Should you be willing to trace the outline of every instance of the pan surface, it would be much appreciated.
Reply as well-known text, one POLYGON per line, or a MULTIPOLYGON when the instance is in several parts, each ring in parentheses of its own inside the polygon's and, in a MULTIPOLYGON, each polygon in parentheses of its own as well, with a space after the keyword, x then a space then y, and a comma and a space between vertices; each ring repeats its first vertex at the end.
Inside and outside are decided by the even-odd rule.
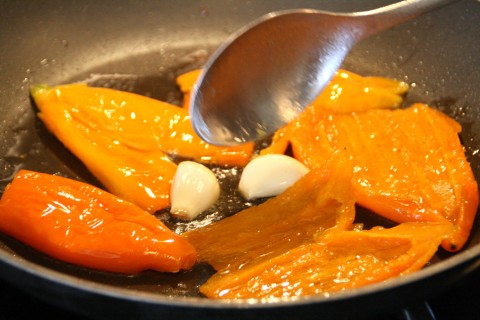
MULTIPOLYGON (((36 118, 28 91, 30 85, 39 83, 56 84, 87 81, 94 85, 132 91, 177 104, 182 100, 173 80, 181 73, 201 66, 213 49, 232 32, 242 25, 270 11, 298 8, 343 11, 365 10, 387 4, 392 1, 231 1, 53 1, 0 1, 0 113, 0 192, 10 182, 14 173, 21 168, 57 174, 99 185, 80 162, 59 143, 36 118)), ((166 314, 170 317, 205 319, 238 318, 259 319, 267 317, 278 319, 333 317, 347 318, 352 316, 377 314, 389 308, 398 308, 421 299, 429 298, 480 265, 480 226, 477 218, 468 245, 463 251, 454 255, 439 251, 430 266, 419 272, 387 283, 374 285, 333 295, 271 302, 247 301, 231 303, 208 300, 198 295, 197 287, 214 272, 208 265, 198 265, 192 271, 172 275, 149 271, 135 276, 118 275, 85 269, 52 259, 5 235, 0 234, 0 277, 46 301, 95 318, 132 318, 153 319, 166 314)), ((345 68, 363 74, 393 77, 407 82, 412 86, 406 102, 427 102, 458 120, 463 126, 461 137, 478 181, 480 173, 480 54, 480 3, 476 1, 462 1, 380 34, 359 44, 345 61, 345 68)), ((208 218, 217 219, 241 209, 243 204, 234 192, 236 181, 225 168, 214 168, 218 174, 228 176, 222 182, 222 188, 229 191, 230 199, 224 199, 208 213, 208 218), (230 200, 237 204, 232 207, 226 204, 230 200)), ((179 223, 161 212, 157 214, 171 229, 179 230, 196 227, 194 223, 179 223)), ((365 217, 373 223, 386 223, 365 212, 365 217)))

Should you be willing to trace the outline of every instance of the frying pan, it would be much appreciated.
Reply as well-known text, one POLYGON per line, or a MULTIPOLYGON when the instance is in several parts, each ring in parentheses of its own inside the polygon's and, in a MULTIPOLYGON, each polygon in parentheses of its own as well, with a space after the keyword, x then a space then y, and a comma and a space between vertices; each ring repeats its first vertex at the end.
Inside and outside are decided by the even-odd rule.
MULTIPOLYGON (((185 71, 200 67, 214 48, 232 32, 244 24, 268 12, 284 9, 309 8, 347 12, 370 9, 391 3, 387 1, 318 0, 310 1, 200 1, 196 0, 170 1, 76 1, 53 0, 49 1, 0 1, 0 187, 2 191, 18 169, 23 168, 57 174, 99 185, 81 163, 58 142, 35 117, 35 109, 30 100, 28 90, 30 85, 40 83, 57 84, 81 81, 137 92, 177 104, 181 98, 174 84, 175 76, 185 71)), ((148 271, 136 276, 117 275, 84 269, 52 259, 5 235, 0 234, 0 277, 45 301, 97 319, 152 319, 161 317, 207 319, 279 319, 333 317, 343 319, 376 314, 432 297, 480 265, 480 226, 477 220, 465 249, 455 255, 440 251, 428 267, 414 274, 391 281, 333 295, 267 302, 254 301, 226 302, 212 301, 198 295, 197 287, 213 273, 208 265, 198 265, 192 271, 172 275, 148 271)), ((450 115, 464 125, 461 137, 478 181, 480 169, 480 2, 471 0, 457 3, 380 34, 359 44, 347 58, 344 67, 363 74, 393 77, 410 83, 412 87, 406 98, 408 103, 413 101, 426 102, 450 115)), ((159 212, 158 217, 175 229, 186 227, 159 212)))

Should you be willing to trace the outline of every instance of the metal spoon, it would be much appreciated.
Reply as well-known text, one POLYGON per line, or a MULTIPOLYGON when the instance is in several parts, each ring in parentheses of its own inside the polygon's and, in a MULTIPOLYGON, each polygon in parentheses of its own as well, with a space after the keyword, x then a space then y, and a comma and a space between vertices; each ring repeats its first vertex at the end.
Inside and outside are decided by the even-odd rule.
POLYGON ((194 90, 191 101, 191 118, 194 129, 201 138, 210 143, 220 145, 233 145, 257 139, 276 130, 296 117, 324 88, 342 63, 347 54, 356 43, 369 36, 457 0, 406 0, 374 10, 352 13, 336 13, 304 9, 274 12, 266 15, 242 28, 230 37, 212 56, 207 62, 194 90))

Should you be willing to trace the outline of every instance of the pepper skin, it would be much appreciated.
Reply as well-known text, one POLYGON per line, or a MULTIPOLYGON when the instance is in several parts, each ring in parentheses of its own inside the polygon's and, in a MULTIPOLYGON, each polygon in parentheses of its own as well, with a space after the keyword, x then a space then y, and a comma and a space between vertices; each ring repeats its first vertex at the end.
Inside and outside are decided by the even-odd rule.
POLYGON ((100 189, 85 183, 57 176, 25 170, 21 170, 6 189, 0 201, 0 231, 5 233, 53 257, 69 263, 100 270, 121 273, 137 273, 143 270, 151 269, 163 272, 177 272, 183 269, 190 269, 196 261, 196 250, 181 236, 176 234, 164 226, 162 222, 147 212, 134 205, 100 189))

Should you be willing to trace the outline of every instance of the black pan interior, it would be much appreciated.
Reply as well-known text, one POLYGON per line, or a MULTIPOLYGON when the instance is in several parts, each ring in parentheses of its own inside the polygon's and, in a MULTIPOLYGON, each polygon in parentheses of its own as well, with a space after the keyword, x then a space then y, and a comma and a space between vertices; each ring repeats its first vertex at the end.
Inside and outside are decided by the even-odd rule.
MULTIPOLYGON (((4 9, 0 14, 0 97, 0 112, 0 192, 4 189, 16 171, 21 168, 57 174, 100 185, 84 166, 49 133, 35 115, 35 107, 29 99, 29 85, 41 83, 56 84, 87 81, 91 84, 135 92, 177 104, 182 100, 173 80, 183 72, 200 67, 215 47, 230 33, 243 24, 269 11, 303 7, 327 10, 349 11, 369 9, 392 1, 346 1, 274 1, 270 2, 230 1, 221 3, 214 1, 143 1, 134 2, 106 1, 37 1, 0 2, 4 9)), ((480 73, 477 69, 480 64, 480 5, 474 1, 461 2, 380 34, 359 44, 347 58, 343 67, 362 74, 393 77, 411 83, 411 89, 406 98, 406 103, 425 102, 440 109, 460 122, 464 128, 461 137, 478 181, 480 170, 480 73)), ((129 305, 149 309, 158 303, 163 311, 166 306, 192 312, 191 306, 215 313, 219 306, 198 296, 197 287, 213 273, 208 265, 198 265, 192 271, 172 275, 149 271, 133 276, 119 275, 84 269, 52 259, 0 233, 0 262, 5 265, 0 275, 15 284, 35 289, 38 296, 52 302, 59 295, 63 295, 68 307, 89 314, 100 314, 91 299, 103 300, 100 296, 108 296, 108 301, 129 301, 129 305), (71 302, 80 297, 88 302, 71 302), (185 297, 193 297, 191 302, 185 302, 185 297)), ((429 271, 412 277, 411 283, 426 283, 440 274, 452 280, 474 267, 479 255, 480 230, 477 220, 465 252, 455 255, 440 251, 433 260, 429 271)), ((224 195, 219 204, 203 215, 199 221, 184 223, 171 219, 165 211, 156 215, 171 228, 180 231, 232 214, 246 205, 235 192, 238 175, 231 175, 231 168, 214 168, 221 180, 224 195)), ((382 291, 384 287, 346 294, 341 300, 367 301, 375 290, 382 291)), ((298 303, 288 301, 287 306, 320 307, 328 303, 319 298, 298 303)), ((389 225, 389 222, 360 209, 360 216, 373 224, 389 225)), ((409 281, 397 283, 399 288, 411 285, 409 281)), ((223 311, 232 307, 220 304, 223 311)), ((258 311, 262 304, 251 307, 258 311)), ((436 281, 443 286, 447 281, 436 281)), ((419 290, 425 296, 429 291, 419 290)))

